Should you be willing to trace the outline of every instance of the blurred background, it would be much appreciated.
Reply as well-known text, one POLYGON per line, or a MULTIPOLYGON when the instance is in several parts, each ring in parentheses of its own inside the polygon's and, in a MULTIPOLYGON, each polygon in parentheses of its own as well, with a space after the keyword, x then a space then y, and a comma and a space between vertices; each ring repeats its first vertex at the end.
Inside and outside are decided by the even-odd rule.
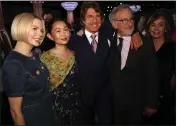
MULTIPOLYGON (((127 4, 131 5, 131 8, 134 9, 135 13, 135 21, 138 20, 141 15, 149 15, 156 10, 160 8, 164 8, 169 10, 172 14, 175 13, 176 13, 176 1, 126 1, 122 2, 118 1, 99 1, 99 3, 105 16, 105 18, 106 20, 108 16, 112 9, 120 4, 127 4)), ((11 26, 10 25, 14 17, 18 14, 24 12, 33 12, 33 3, 35 2, 25 1, 3 1, 1 2, 5 25, 7 28, 11 26)), ((52 12, 54 16, 60 17, 67 18, 67 13, 65 9, 61 6, 62 1, 42 1, 42 14, 52 12)), ((76 24, 76 32, 79 28, 80 19, 80 7, 82 3, 81 1, 78 1, 78 5, 74 11, 73 10, 74 16, 74 21, 76 24)))

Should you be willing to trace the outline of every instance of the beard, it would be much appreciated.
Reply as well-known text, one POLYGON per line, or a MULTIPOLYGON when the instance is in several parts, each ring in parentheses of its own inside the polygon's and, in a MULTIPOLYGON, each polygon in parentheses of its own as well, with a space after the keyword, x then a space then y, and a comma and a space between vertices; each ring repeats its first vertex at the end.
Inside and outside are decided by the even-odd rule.
POLYGON ((128 36, 132 35, 134 29, 128 29, 130 30, 126 30, 120 31, 118 29, 118 33, 123 36, 128 36))

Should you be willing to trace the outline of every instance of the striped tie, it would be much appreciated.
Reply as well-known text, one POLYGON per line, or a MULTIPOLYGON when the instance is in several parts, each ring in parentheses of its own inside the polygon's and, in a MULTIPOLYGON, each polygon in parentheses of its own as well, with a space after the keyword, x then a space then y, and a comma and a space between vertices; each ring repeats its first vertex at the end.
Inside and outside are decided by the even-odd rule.
POLYGON ((93 35, 91 35, 92 40, 91 45, 92 45, 92 49, 96 54, 97 46, 97 41, 95 40, 96 36, 94 33, 93 35))

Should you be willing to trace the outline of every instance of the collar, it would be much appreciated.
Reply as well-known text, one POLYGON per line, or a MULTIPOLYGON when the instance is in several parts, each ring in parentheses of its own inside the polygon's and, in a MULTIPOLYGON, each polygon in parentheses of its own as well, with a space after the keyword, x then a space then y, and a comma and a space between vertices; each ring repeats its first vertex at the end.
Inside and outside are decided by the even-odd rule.
MULTIPOLYGON (((92 33, 85 29, 85 36, 86 34, 87 38, 91 38, 89 37, 93 34, 92 33)), ((97 32, 94 34, 98 36, 98 32, 97 32)))
MULTIPOLYGON (((87 30, 85 28, 85 34, 90 44, 91 44, 92 40, 92 38, 90 36, 93 34, 91 33, 87 30)), ((97 38, 95 38, 98 43, 98 32, 95 33, 96 37, 97 38)))
POLYGON ((131 36, 122 36, 118 35, 117 38, 118 39, 120 37, 124 39, 122 40, 131 40, 131 36))

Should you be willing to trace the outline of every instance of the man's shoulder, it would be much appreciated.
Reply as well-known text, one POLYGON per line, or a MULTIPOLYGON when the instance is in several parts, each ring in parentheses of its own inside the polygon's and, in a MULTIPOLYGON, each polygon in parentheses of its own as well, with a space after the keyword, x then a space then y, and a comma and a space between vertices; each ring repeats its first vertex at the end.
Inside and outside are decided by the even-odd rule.
POLYGON ((99 32, 99 36, 103 37, 101 38, 112 39, 114 34, 114 33, 111 32, 111 33, 108 31, 104 31, 104 33, 101 29, 99 32))
POLYGON ((70 49, 74 50, 79 46, 81 46, 82 42, 83 44, 84 38, 81 36, 75 35, 71 35, 70 39, 67 45, 70 49))
POLYGON ((82 37, 84 36, 76 35, 71 35, 71 38, 80 39, 84 38, 82 37))
POLYGON ((84 37, 82 36, 76 35, 72 35, 70 39, 70 41, 77 41, 78 43, 84 40, 84 37))

